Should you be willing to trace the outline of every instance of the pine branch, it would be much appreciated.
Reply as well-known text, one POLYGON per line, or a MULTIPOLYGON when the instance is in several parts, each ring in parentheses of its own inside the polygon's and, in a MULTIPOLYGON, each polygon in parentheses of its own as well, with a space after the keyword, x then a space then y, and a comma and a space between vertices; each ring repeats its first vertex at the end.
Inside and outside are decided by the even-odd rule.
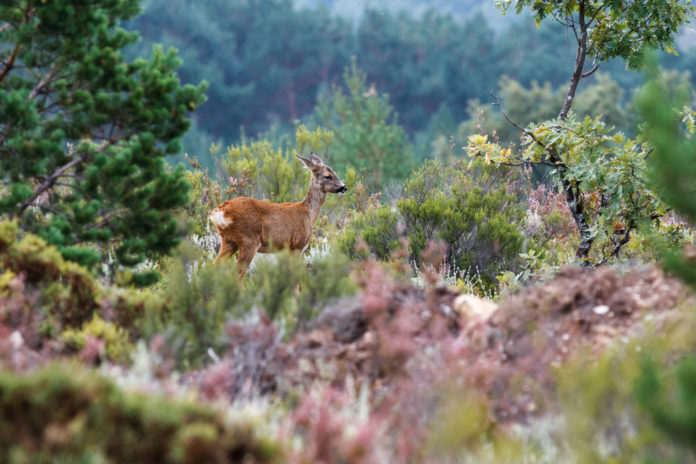
POLYGON ((30 198, 21 204, 18 210, 15 214, 15 216, 20 216, 40 195, 53 186, 56 180, 63 175, 64 172, 78 165, 86 160, 86 156, 82 156, 72 160, 57 170, 36 189, 30 198))

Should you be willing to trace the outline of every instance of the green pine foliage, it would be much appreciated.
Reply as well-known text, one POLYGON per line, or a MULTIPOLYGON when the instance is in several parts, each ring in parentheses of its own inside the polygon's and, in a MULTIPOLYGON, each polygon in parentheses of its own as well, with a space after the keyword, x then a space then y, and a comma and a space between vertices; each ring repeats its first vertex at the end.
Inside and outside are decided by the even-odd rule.
MULTIPOLYGON (((33 6, 23 0, 15 0, 0 6, 0 40, 4 45, 0 53, 0 186, 3 192, 0 202, 0 215, 19 218, 22 229, 32 231, 58 248, 65 258, 92 267, 106 260, 113 247, 112 270, 135 266, 153 254, 166 252, 178 243, 177 225, 169 210, 186 204, 188 187, 181 168, 171 170, 166 168, 163 156, 178 152, 180 139, 190 125, 186 115, 203 102, 205 84, 181 86, 175 71, 182 63, 173 50, 154 49, 149 59, 125 60, 122 49, 137 40, 138 34, 122 29, 119 24, 139 13, 140 0, 94 1, 83 7, 64 2, 46 2, 33 6)), ((157 277, 151 273, 133 273, 132 283, 145 285, 157 277)))
POLYGON ((365 175, 373 187, 384 187, 388 182, 403 180, 408 174, 414 163, 412 148, 405 131, 398 123, 398 115, 394 113, 388 95, 380 95, 374 86, 367 88, 367 75, 359 70, 355 58, 350 68, 346 69, 344 76, 347 94, 339 86, 334 86, 329 96, 320 96, 315 112, 315 118, 320 125, 332 131, 335 137, 328 162, 341 173, 350 166, 365 175))
MULTIPOLYGON (((647 137, 654 146, 654 150, 650 157, 652 166, 651 179, 657 187, 659 195, 687 221, 692 225, 696 224, 696 204, 693 198, 696 175, 696 143, 693 138, 694 128, 694 111, 683 104, 688 103, 688 88, 670 92, 668 86, 653 72, 652 79, 642 91, 639 101, 642 115, 646 122, 647 137)), ((668 251, 665 257, 667 266, 692 286, 696 284, 696 258, 692 242, 683 250, 668 251)))
MULTIPOLYGON (((646 135, 654 148, 649 157, 652 167, 651 178, 662 198, 692 225, 696 223, 696 205, 693 194, 696 176, 696 143, 694 139, 693 111, 688 107, 682 106, 689 96, 683 87, 681 92, 668 92, 668 86, 658 77, 655 64, 651 63, 650 80, 641 92, 638 105, 646 122, 646 135)), ((638 404, 651 420, 653 425, 660 431, 665 442, 682 446, 692 458, 696 444, 696 360, 692 354, 675 363, 671 363, 661 366, 647 353, 643 359, 640 376, 635 383, 635 393, 638 404)), ((693 242, 682 248, 667 250, 665 254, 665 265, 692 286, 696 286, 696 268, 693 242)), ((654 462, 660 461, 658 455, 654 462)))

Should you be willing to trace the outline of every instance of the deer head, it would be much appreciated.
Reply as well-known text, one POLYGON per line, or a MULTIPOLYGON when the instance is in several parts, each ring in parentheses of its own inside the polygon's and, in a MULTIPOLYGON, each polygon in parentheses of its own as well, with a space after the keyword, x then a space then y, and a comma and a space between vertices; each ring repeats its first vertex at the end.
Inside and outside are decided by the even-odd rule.
POLYGON ((306 168, 309 169, 312 174, 312 178, 311 183, 318 188, 321 192, 344 194, 347 190, 345 184, 341 181, 336 173, 331 167, 324 165, 323 161, 318 156, 312 152, 310 155, 309 159, 302 157, 298 155, 297 158, 302 161, 306 168))

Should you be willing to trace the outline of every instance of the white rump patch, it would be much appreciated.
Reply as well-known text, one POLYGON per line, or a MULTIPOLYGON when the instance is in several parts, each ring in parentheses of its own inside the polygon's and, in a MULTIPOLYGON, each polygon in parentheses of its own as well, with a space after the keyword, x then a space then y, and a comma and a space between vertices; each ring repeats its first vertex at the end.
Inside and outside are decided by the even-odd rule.
POLYGON ((225 227, 231 224, 232 220, 224 217, 224 211, 219 209, 215 209, 210 213, 209 219, 216 225, 220 227, 225 227))

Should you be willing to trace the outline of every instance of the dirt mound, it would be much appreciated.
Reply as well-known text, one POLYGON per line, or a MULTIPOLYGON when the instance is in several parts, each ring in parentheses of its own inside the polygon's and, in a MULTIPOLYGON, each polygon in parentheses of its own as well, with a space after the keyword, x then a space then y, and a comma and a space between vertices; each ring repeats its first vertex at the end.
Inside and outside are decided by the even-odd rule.
POLYGON ((621 275, 610 268, 592 269, 570 268, 563 270, 552 280, 529 288, 503 301, 498 310, 484 323, 465 329, 459 338, 464 348, 460 351, 467 361, 466 370, 476 374, 480 385, 494 401, 497 420, 521 420, 543 407, 548 393, 554 389, 555 383, 552 371, 574 354, 588 349, 598 353, 611 344, 625 342, 644 330, 646 317, 651 319, 676 306, 685 296, 685 291, 679 281, 667 277, 656 267, 647 267, 621 275))
POLYGON ((393 280, 376 266, 368 271, 363 291, 358 297, 344 298, 325 308, 307 332, 298 334, 288 342, 281 341, 270 322, 262 319, 255 325, 234 325, 227 328, 234 347, 221 363, 201 373, 201 383, 206 391, 220 392, 220 384, 232 398, 245 393, 289 393, 320 379, 341 387, 349 376, 387 392, 408 377, 457 377, 486 394, 498 421, 522 420, 544 408, 544 399, 554 388, 553 370, 580 349, 603 350, 607 345, 634 337, 644 328, 645 318, 655 317, 676 306, 686 293, 679 281, 668 278, 656 267, 647 267, 621 275, 608 267, 593 270, 571 268, 563 270, 553 279, 526 289, 497 305, 470 295, 462 295, 443 287, 421 288, 393 280))

